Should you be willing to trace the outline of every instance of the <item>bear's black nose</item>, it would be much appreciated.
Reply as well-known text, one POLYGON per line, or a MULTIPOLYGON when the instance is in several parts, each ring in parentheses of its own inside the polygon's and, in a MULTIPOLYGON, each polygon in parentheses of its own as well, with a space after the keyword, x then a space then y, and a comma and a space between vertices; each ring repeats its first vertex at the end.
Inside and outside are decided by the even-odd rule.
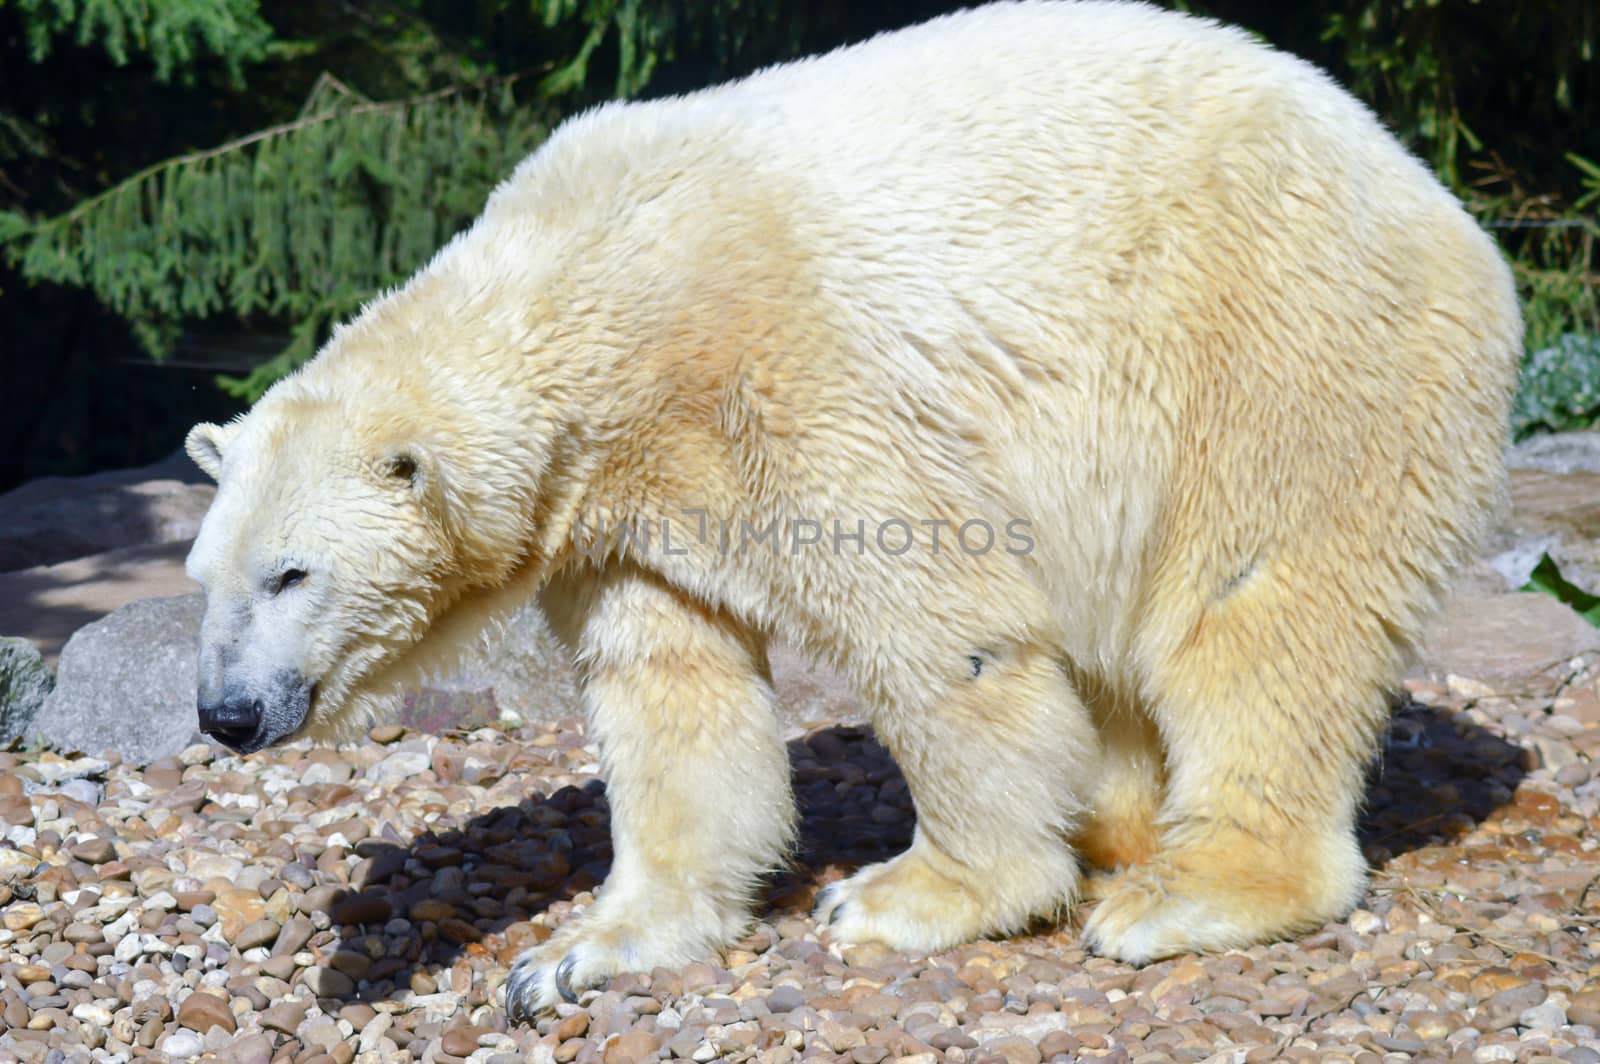
POLYGON ((198 704, 198 719, 200 731, 236 751, 243 752, 258 731, 261 720, 261 701, 225 697, 219 702, 198 704))

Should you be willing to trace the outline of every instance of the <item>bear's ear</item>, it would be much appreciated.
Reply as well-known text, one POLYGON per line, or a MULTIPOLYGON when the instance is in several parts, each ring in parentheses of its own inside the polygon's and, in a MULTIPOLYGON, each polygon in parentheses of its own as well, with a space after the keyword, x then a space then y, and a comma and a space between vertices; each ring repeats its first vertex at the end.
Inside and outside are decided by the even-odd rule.
POLYGON ((414 489, 421 490, 425 485, 427 477, 418 449, 413 447, 398 447, 387 452, 379 463, 379 471, 386 477, 405 482, 414 489))
POLYGON ((232 422, 225 426, 209 423, 199 423, 191 429, 185 440, 185 451, 199 468, 214 480, 219 480, 224 448, 237 432, 238 422, 232 422))
POLYGON ((376 474, 391 484, 409 492, 446 527, 450 527, 463 512, 444 461, 437 450, 424 441, 412 439, 385 448, 372 466, 376 474))

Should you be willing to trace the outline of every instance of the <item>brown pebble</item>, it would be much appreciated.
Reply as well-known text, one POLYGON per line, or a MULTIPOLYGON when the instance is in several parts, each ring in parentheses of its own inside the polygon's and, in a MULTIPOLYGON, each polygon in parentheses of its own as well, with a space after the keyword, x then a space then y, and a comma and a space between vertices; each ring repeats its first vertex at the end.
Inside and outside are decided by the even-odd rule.
POLYGON ((185 912, 191 912, 199 905, 209 905, 215 900, 216 896, 214 892, 207 890, 199 890, 195 891, 182 891, 172 894, 180 911, 185 912))
POLYGON ((553 1053, 553 1059, 559 1064, 570 1064, 587 1043, 583 1038, 573 1038, 557 1046, 553 1053))
POLYGON ((1481 1001, 1504 991, 1517 988, 1526 985, 1528 981, 1504 968, 1494 967, 1486 969, 1473 978, 1470 985, 1473 996, 1481 1001))
POLYGON ((445 1032, 439 1045, 443 1051, 454 1056, 463 1057, 469 1056, 478 1049, 478 1040, 480 1035, 489 1033, 489 1028, 466 1026, 454 1028, 445 1032))
POLYGON ((92 865, 101 865, 115 859, 117 855, 113 841, 108 838, 100 837, 78 842, 69 851, 74 858, 92 865))
POLYGON ((287 1035, 293 1035, 304 1021, 309 1003, 297 1001, 282 1001, 261 1012, 259 1018, 262 1029, 275 1030, 287 1035))
POLYGON ((437 983, 432 977, 422 971, 412 972, 410 979, 410 986, 414 994, 423 995, 434 994, 437 990, 437 983))
POLYGON ((268 944, 275 941, 279 934, 280 928, 273 920, 264 918, 245 925, 235 936, 234 945, 240 952, 268 944))
POLYGON ((302 916, 294 916, 284 922, 272 947, 272 954, 277 955, 290 955, 302 949, 312 936, 314 929, 310 920, 302 916))
POLYGON ((1045 1060, 1049 1060, 1058 1055, 1064 1054, 1070 1056, 1077 1052, 1078 1046, 1076 1039, 1066 1031, 1057 1030, 1046 1034, 1040 1041, 1038 1046, 1041 1057, 1045 1060))
POLYGON ((367 735, 371 741, 381 744, 391 744, 399 740, 405 733, 404 727, 397 724, 384 724, 373 727, 367 735))
POLYGON ((292 955, 274 955, 261 963, 261 971, 265 974, 285 982, 289 981, 298 967, 293 959, 292 955))
POLYGON ((1567 1011, 1568 1022, 1575 1025, 1587 1025, 1600 1028, 1600 985, 1590 984, 1573 996, 1567 1011))
POLYGON ((564 1018, 557 1024, 554 1033, 558 1043, 563 1043, 571 1039, 578 1038, 585 1034, 589 1028, 590 1018, 587 1012, 576 1012, 564 1018))
POLYGON ((332 967, 314 967, 306 970, 303 980, 304 985, 318 998, 337 998, 347 996, 355 990, 355 984, 346 974, 332 967))
POLYGON ((69 925, 62 933, 62 937, 68 942, 76 944, 102 942, 106 939, 102 927, 94 924, 76 922, 69 925))
POLYGON ((448 919, 439 922, 438 927, 439 936, 452 944, 461 945, 480 941, 484 935, 475 926, 463 920, 457 919, 448 919))
POLYGON ((341 898, 333 904, 330 914, 335 923, 346 925, 371 924, 382 924, 390 918, 392 910, 389 901, 381 895, 358 893, 341 898))
POLYGON ((657 1048, 657 1039, 651 1032, 640 1030, 629 1030, 607 1044, 603 1056, 604 1064, 637 1064, 653 1056, 657 1048))
POLYGON ((414 922, 429 921, 438 921, 454 917, 456 913, 455 907, 438 899, 429 898, 421 900, 411 906, 408 918, 414 922))
POLYGON ((346 1006, 339 1011, 339 1018, 349 1021, 357 1031, 363 1028, 376 1017, 377 1013, 372 1007, 364 1003, 357 1002, 346 1006))
POLYGON ((226 998, 203 991, 196 991, 188 996, 178 1009, 177 1021, 181 1026, 205 1035, 213 1026, 220 1027, 232 1035, 236 1030, 236 1021, 226 998))

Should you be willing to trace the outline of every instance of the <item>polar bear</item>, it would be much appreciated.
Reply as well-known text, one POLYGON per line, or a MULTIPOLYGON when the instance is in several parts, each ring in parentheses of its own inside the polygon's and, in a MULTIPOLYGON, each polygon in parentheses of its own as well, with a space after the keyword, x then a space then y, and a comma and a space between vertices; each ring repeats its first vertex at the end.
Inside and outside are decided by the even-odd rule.
POLYGON ((482 216, 401 288, 378 298, 238 421, 193 429, 188 451, 221 485, 188 562, 206 592, 198 710, 205 731, 242 752, 295 736, 350 737, 387 711, 401 687, 511 608, 538 599, 578 662, 611 796, 615 864, 594 905, 513 966, 505 1001, 522 1017, 611 975, 702 958, 742 933, 762 874, 783 859, 795 816, 764 646, 779 637, 839 666, 907 778, 918 821, 909 850, 826 888, 816 911, 835 939, 929 952, 1052 917, 1083 895, 1081 862, 1101 867, 1083 936, 1096 951, 1132 962, 1289 936, 1346 913, 1364 888, 1353 818, 1396 674, 1495 503, 1522 328, 1508 270, 1491 241, 1369 112, 1313 67, 1213 23, 1132 3, 996 3, 682 98, 605 106, 566 123, 493 193, 482 216))

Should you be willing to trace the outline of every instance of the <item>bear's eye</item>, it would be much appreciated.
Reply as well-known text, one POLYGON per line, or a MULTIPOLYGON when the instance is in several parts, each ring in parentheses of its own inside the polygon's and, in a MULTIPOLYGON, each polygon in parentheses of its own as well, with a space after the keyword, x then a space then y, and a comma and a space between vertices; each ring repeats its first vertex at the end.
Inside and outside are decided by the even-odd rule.
POLYGON ((283 571, 272 580, 270 586, 271 594, 276 595, 300 585, 307 577, 307 573, 302 569, 291 568, 283 571))

